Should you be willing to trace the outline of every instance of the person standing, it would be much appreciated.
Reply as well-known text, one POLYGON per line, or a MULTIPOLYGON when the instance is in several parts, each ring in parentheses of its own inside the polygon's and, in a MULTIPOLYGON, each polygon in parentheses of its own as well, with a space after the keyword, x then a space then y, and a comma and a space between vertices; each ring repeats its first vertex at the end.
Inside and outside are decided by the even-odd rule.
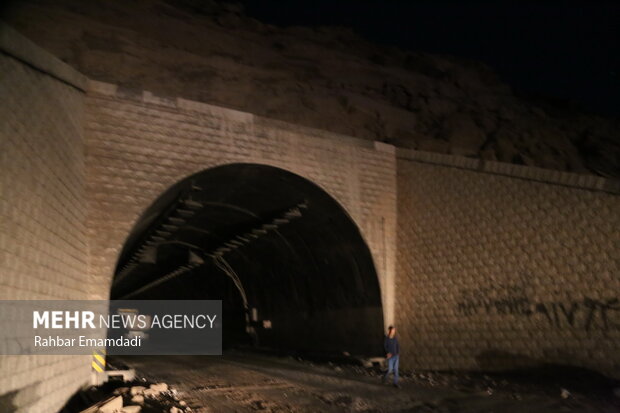
POLYGON ((398 373, 399 365, 399 356, 400 348, 398 340, 396 336, 396 328, 393 326, 389 326, 388 333, 385 338, 384 343, 384 350, 385 350, 388 367, 388 369, 382 379, 384 383, 386 382, 390 373, 393 373, 393 383, 394 387, 400 388, 400 385, 398 383, 399 377, 398 373))

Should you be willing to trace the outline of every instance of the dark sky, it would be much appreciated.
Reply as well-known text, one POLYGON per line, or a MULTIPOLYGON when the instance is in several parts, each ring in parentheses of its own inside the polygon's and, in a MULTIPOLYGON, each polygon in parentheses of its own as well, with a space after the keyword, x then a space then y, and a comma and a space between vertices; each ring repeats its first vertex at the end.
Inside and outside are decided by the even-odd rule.
POLYGON ((589 111, 620 116, 620 2, 574 1, 555 2, 535 1, 454 1, 304 0, 242 0, 247 14, 264 22, 282 26, 295 25, 333 25, 350 27, 371 41, 398 46, 402 49, 455 55, 482 61, 494 68, 505 81, 524 94, 572 101, 589 111))

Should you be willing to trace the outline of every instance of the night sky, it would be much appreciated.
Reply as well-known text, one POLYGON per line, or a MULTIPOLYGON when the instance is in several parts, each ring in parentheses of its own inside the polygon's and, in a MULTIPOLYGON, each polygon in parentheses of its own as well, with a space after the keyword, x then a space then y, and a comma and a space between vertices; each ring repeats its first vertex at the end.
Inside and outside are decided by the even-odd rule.
POLYGON ((304 0, 289 1, 273 0, 242 0, 247 14, 264 22, 281 26, 301 25, 308 26, 334 25, 350 27, 367 39, 376 42, 397 46, 406 50, 446 54, 484 61, 519 93, 532 97, 558 100, 592 112, 608 115, 620 116, 620 2, 574 1, 556 2, 456 1, 304 0))

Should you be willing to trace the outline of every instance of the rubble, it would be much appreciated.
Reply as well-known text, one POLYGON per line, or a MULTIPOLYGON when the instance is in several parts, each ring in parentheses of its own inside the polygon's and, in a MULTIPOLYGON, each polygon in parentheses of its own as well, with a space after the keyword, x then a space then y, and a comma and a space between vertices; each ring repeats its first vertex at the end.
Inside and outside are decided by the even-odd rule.
MULTIPOLYGON (((92 388, 88 391, 94 398, 90 403, 78 410, 65 409, 61 412, 101 413, 186 413, 191 412, 191 408, 185 401, 179 400, 177 390, 169 387, 167 383, 160 382, 150 384, 143 378, 134 383, 109 382, 92 388)), ((86 401, 91 397, 83 396, 79 399, 86 401)))
POLYGON ((144 402, 144 396, 142 395, 136 395, 131 398, 131 402, 134 403, 139 404, 143 404, 144 402))
POLYGON ((149 388, 154 391, 161 392, 159 393, 163 392, 168 391, 168 385, 165 383, 159 383, 155 384, 151 384, 149 388))
POLYGON ((116 396, 118 397, 113 397, 107 400, 102 404, 98 408, 97 413, 116 413, 123 408, 123 400, 121 396, 116 396))
POLYGON ((161 392, 150 388, 145 390, 142 393, 145 398, 154 398, 160 395, 161 392))
POLYGON ((133 396, 143 394, 143 393, 146 389, 146 387, 142 386, 133 386, 132 388, 131 386, 130 394, 133 396))
MULTIPOLYGON (((195 360, 204 367, 191 372, 181 371, 172 359, 168 365, 156 364, 159 373, 179 384, 177 389, 166 383, 138 379, 130 383, 117 383, 99 398, 104 401, 111 393, 123 398, 124 407, 116 413, 189 413, 195 411, 207 412, 228 411, 222 407, 239 407, 239 411, 259 410, 268 413, 311 411, 374 412, 387 411, 443 412, 452 411, 529 411, 533 412, 560 411, 620 411, 620 387, 616 381, 602 377, 590 376, 583 372, 527 370, 516 372, 402 371, 402 390, 397 392, 391 387, 381 386, 377 378, 383 370, 376 365, 367 368, 360 364, 339 363, 332 360, 313 363, 286 358, 258 356, 255 364, 247 369, 249 355, 244 354, 237 365, 223 362, 226 368, 223 374, 218 360, 195 360), (393 410, 385 409, 388 402, 393 410), (302 405, 310 410, 299 409, 302 405)), ((152 371, 151 365, 146 361, 135 366, 141 371, 152 371)), ((97 413, 96 409, 87 413, 97 413)))
POLYGON ((119 395, 123 395, 129 392, 130 390, 130 388, 128 387, 120 387, 114 390, 114 394, 119 395))

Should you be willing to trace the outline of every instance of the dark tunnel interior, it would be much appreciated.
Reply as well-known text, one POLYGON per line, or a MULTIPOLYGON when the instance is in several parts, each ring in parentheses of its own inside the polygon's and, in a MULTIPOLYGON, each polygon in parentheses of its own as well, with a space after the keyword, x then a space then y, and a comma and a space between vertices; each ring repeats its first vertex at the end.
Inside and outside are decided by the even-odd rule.
POLYGON ((375 355, 381 352, 383 317, 379 284, 370 252, 355 223, 339 203, 319 187, 306 179, 282 169, 259 164, 230 164, 203 171, 180 181, 160 196, 139 219, 128 238, 119 258, 111 291, 111 299, 222 299, 224 349, 240 345, 252 345, 284 351, 344 352, 363 355, 375 355))

